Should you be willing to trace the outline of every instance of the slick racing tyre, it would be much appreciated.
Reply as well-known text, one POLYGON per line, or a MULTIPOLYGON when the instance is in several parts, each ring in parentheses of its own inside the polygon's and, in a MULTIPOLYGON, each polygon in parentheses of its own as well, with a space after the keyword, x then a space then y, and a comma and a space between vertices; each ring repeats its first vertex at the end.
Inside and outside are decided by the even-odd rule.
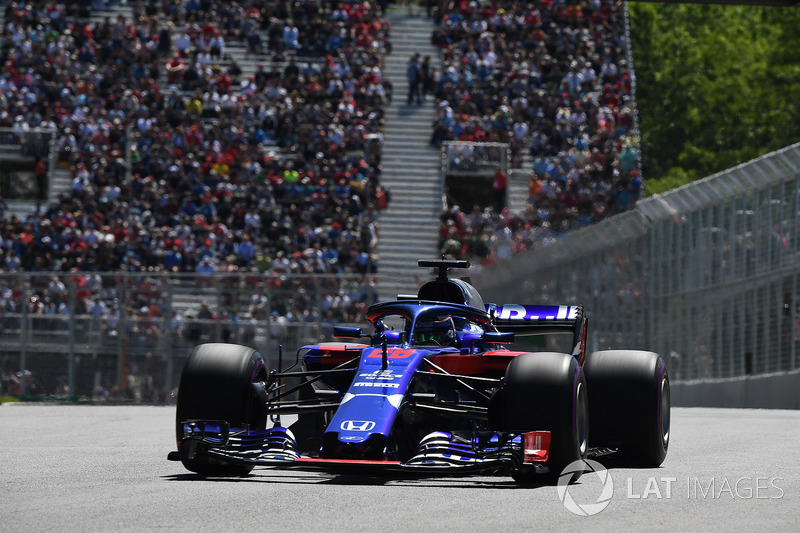
MULTIPOLYGON (((261 355, 252 348, 238 345, 219 343, 209 343, 195 347, 184 367, 179 385, 176 415, 176 436, 180 447, 184 428, 182 422, 190 419, 227 421, 232 429, 249 424, 251 429, 265 429, 267 416, 264 403, 258 396, 251 383, 267 380, 267 370, 261 355)), ((182 464, 189 470, 205 476, 244 476, 252 470, 251 466, 223 463, 199 451, 190 459, 185 449, 181 449, 182 464)))
POLYGON ((617 448, 611 461, 633 466, 658 467, 664 460, 669 446, 670 428, 670 388, 666 364, 658 354, 644 351, 624 350, 610 350, 592 353, 587 359, 584 368, 589 390, 589 413, 591 441, 592 447, 617 448))
MULTIPOLYGON (((523 465, 521 469, 511 474, 516 481, 524 483, 540 480, 548 482, 556 480, 565 467, 575 461, 585 459, 588 449, 588 398, 586 382, 581 367, 576 358, 568 354, 544 352, 523 354, 511 360, 505 375, 505 384, 491 408, 490 421, 496 430, 521 433, 529 431, 542 430, 551 431, 551 441, 547 465, 549 473, 544 476, 537 475, 532 467, 523 465)), ((576 481, 583 471, 573 473, 572 481, 576 481)))

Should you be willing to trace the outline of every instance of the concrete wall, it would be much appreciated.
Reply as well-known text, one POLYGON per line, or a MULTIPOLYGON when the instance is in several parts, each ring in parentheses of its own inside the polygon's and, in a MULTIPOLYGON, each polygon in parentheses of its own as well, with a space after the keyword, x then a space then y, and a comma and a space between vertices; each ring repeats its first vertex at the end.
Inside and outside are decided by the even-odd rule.
POLYGON ((702 380, 678 382, 671 383, 671 404, 676 407, 712 407, 745 408, 800 409, 800 370, 791 372, 715 380, 702 380))

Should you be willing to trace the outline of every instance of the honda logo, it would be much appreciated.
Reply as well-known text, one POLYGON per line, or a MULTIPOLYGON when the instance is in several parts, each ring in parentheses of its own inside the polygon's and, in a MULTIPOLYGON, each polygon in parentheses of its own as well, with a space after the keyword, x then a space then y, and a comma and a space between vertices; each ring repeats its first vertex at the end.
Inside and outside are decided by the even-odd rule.
POLYGON ((343 422, 340 426, 342 430, 347 431, 359 431, 366 432, 372 430, 375 426, 375 422, 371 421, 357 421, 349 420, 343 422))

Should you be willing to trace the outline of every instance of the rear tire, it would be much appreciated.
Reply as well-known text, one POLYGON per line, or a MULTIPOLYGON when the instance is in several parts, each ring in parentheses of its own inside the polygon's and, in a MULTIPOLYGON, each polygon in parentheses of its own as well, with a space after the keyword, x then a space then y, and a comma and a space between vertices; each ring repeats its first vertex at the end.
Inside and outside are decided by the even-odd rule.
MULTIPOLYGON (((551 441, 547 465, 550 473, 544 476, 537 474, 533 468, 524 466, 512 475, 516 481, 524 483, 539 481, 554 482, 567 465, 578 460, 585 460, 588 449, 588 391, 582 368, 575 358, 569 354, 545 352, 523 354, 511 360, 505 375, 505 385, 498 395, 499 405, 491 409, 495 415, 492 424, 498 431, 521 432, 542 430, 551 432, 551 441)), ((571 482, 577 480, 583 471, 574 472, 571 482)))
MULTIPOLYGON (((176 436, 180 447, 183 436, 183 421, 194 419, 227 421, 231 427, 243 427, 249 424, 251 429, 266 429, 266 408, 252 387, 252 383, 268 379, 266 365, 258 352, 251 348, 238 345, 219 343, 209 343, 195 347, 185 365, 181 377, 178 394, 176 414, 176 436)), ((246 476, 254 467, 243 465, 227 464, 202 454, 197 455, 192 459, 184 458, 184 450, 180 450, 183 465, 189 470, 205 476, 246 476)))
POLYGON ((664 360, 657 354, 652 352, 628 350, 611 350, 592 353, 588 358, 584 367, 589 388, 591 446, 618 448, 611 461, 633 466, 658 467, 664 460, 669 446, 670 430, 670 392, 668 372, 664 360))

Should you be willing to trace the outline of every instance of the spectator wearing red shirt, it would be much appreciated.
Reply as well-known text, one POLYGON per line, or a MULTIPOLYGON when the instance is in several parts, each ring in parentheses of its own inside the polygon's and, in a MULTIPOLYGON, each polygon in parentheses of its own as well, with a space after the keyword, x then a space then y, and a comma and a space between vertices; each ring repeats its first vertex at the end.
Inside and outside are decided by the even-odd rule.
POLYGON ((501 212, 506 205, 507 198, 507 175, 500 167, 496 167, 496 169, 492 179, 492 184, 494 192, 495 202, 495 207, 498 213, 501 212))

